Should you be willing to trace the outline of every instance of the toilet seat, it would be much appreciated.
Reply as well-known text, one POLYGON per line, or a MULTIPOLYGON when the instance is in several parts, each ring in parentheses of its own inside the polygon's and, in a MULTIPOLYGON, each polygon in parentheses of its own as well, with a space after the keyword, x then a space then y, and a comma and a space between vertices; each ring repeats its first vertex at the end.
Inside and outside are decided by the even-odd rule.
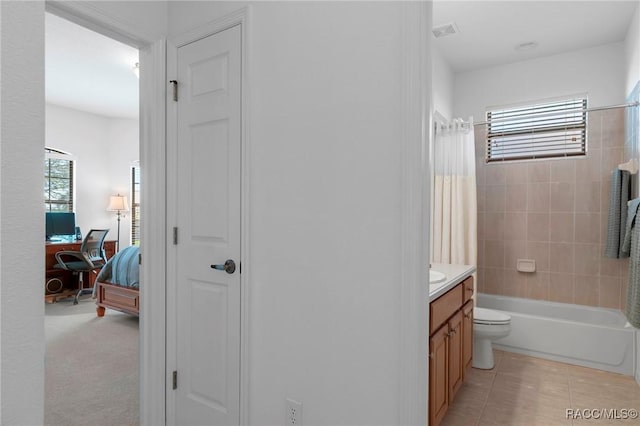
POLYGON ((474 316, 474 324, 497 325, 510 324, 511 317, 507 314, 503 312, 489 309, 476 307, 473 314, 474 316))

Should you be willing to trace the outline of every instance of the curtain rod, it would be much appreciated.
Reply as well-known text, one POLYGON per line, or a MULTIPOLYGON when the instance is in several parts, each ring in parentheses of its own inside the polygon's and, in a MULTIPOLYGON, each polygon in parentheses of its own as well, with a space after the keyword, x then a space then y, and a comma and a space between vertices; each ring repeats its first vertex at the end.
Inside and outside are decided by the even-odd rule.
MULTIPOLYGON (((588 112, 604 110, 612 109, 616 108, 620 108, 635 107, 640 105, 640 101, 637 101, 629 103, 614 105, 600 107, 596 107, 588 108, 580 110, 575 110, 577 111, 588 112)), ((485 125, 490 123, 488 121, 484 121, 482 122, 477 122, 473 123, 474 127, 476 125, 485 125)))

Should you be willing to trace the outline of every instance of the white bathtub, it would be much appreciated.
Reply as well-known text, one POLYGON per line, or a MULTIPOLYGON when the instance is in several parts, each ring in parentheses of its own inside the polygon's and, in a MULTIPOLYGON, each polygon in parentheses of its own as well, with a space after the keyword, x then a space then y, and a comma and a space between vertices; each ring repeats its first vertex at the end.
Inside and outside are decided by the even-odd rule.
POLYGON ((484 294, 477 294, 477 306, 506 312, 511 315, 511 335, 494 342, 494 347, 498 349, 525 354, 567 363, 609 371, 631 376, 635 375, 635 329, 627 325, 626 319, 620 311, 611 309, 484 294))

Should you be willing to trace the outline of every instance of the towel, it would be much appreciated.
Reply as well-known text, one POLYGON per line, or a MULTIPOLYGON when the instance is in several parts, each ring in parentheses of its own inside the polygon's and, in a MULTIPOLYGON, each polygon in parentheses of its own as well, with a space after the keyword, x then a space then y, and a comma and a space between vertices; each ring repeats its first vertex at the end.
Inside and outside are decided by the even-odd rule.
POLYGON ((628 202, 627 212, 627 216, 624 234, 620 251, 626 258, 630 256, 631 249, 631 245, 632 229, 635 224, 636 215, 639 207, 640 207, 640 198, 637 198, 628 202))
POLYGON ((626 253, 621 250, 625 237, 627 218, 628 213, 627 204, 630 197, 630 175, 628 171, 622 171, 617 169, 612 172, 607 233, 605 252, 606 257, 615 258, 628 257, 630 253, 626 253))
POLYGON ((625 238, 625 245, 630 245, 629 279, 627 289, 625 315, 630 324, 637 328, 640 328, 640 225, 636 219, 640 203, 640 199, 634 199, 630 204, 630 210, 627 222, 631 229, 629 238, 625 238))

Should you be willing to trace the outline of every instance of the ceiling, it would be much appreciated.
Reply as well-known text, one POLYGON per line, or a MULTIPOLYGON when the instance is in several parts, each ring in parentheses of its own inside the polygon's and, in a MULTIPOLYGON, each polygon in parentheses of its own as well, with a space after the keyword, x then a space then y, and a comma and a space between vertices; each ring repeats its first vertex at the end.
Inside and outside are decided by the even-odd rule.
POLYGON ((45 66, 46 102, 109 117, 130 118, 138 118, 138 79, 132 69, 138 61, 138 50, 51 14, 47 13, 45 21, 45 66))
POLYGON ((472 1, 436 0, 433 5, 433 27, 454 22, 458 26, 459 33, 440 38, 434 38, 434 44, 455 72, 467 71, 547 56, 624 40, 635 9, 639 4, 638 0, 580 1, 573 0, 557 1, 525 1, 521 0, 497 1, 472 1), (535 49, 521 51, 514 49, 518 44, 535 42, 539 45, 535 49))
MULTIPOLYGON (((460 32, 450 36, 434 39, 434 44, 455 72, 465 71, 541 57, 624 40, 634 11, 639 0, 579 1, 526 1, 522 0, 482 1, 435 0, 433 8, 433 26, 455 23, 460 32), (516 45, 536 41, 538 48, 522 51, 515 50, 516 45)), ((46 44, 46 102, 111 117, 138 118, 138 80, 132 69, 138 58, 138 50, 51 14, 47 13, 45 30, 46 44)))

